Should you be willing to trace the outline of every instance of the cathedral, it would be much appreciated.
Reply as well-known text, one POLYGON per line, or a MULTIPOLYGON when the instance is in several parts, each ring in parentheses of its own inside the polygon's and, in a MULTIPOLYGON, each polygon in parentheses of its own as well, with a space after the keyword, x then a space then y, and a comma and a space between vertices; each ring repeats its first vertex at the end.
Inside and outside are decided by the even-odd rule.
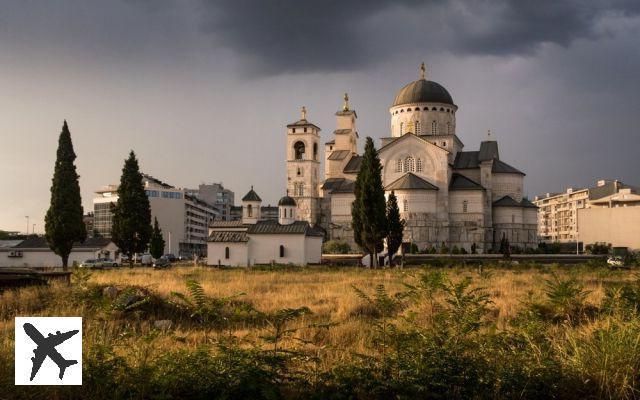
MULTIPOLYGON (((420 71, 420 79, 406 85, 398 91, 390 108, 390 136, 382 138, 377 148, 382 165, 382 181, 387 195, 393 191, 397 197, 402 217, 405 221, 404 242, 414 244, 420 249, 443 246, 463 248, 470 251, 473 245, 479 253, 497 249, 502 238, 507 238, 512 246, 523 248, 537 246, 537 207, 523 196, 523 182, 525 174, 500 158, 498 144, 489 134, 478 150, 466 151, 456 129, 456 115, 459 109, 449 92, 440 84, 426 79, 424 63, 420 71)), ((328 240, 345 240, 355 249, 351 224, 351 204, 354 199, 354 184, 363 158, 358 153, 359 134, 356 125, 357 115, 345 94, 343 106, 336 114, 336 126, 332 139, 324 144, 324 155, 319 152, 320 127, 307 120, 306 109, 302 108, 301 119, 287 126, 287 188, 297 205, 297 218, 322 227, 328 240), (324 179, 320 173, 320 157, 324 157, 324 179)))

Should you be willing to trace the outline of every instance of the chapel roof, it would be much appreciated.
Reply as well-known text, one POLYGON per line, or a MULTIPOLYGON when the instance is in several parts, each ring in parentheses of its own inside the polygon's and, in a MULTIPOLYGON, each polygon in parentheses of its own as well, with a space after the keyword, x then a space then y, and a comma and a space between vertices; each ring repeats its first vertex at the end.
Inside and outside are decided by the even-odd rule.
POLYGON ((438 187, 432 184, 420 177, 410 172, 408 172, 396 180, 385 187, 385 191, 400 190, 439 190, 438 187))
POLYGON ((523 205, 519 202, 514 199, 510 196, 506 195, 492 203, 493 207, 522 207, 523 205))
POLYGON ((256 234, 303 234, 306 236, 324 236, 324 234, 318 229, 311 227, 307 221, 295 221, 290 224, 281 224, 277 221, 269 220, 262 220, 248 227, 247 233, 251 235, 256 234))
POLYGON ((254 190, 252 185, 250 190, 242 199, 243 202, 261 202, 262 200, 254 190))
POLYGON ((353 173, 353 174, 357 173, 360 169, 362 163, 363 157, 359 155, 354 154, 349 161, 348 161, 343 170, 344 173, 353 173))
POLYGON ((484 187, 472 180, 461 174, 453 173, 450 181, 449 190, 484 190, 484 187))

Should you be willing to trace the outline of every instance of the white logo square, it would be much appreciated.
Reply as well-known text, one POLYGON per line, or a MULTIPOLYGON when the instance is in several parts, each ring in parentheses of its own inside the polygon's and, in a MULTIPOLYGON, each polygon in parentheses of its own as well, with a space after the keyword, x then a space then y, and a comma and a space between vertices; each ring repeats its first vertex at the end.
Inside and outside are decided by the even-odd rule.
POLYGON ((15 317, 15 385, 82 385, 82 317, 15 317))

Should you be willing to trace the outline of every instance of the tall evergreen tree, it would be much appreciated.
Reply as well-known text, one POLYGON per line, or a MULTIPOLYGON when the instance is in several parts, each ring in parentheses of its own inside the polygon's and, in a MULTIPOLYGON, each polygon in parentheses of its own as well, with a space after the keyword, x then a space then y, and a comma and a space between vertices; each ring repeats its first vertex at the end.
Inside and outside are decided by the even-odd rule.
POLYGON ((387 246, 389 257, 389 261, 390 265, 393 265, 393 257, 396 253, 402 244, 403 239, 404 221, 400 217, 400 213, 395 193, 392 191, 388 198, 386 211, 388 227, 387 242, 387 246))
POLYGON ((53 252, 61 257, 64 270, 68 268, 68 259, 74 242, 83 242, 86 238, 86 229, 83 219, 83 210, 77 171, 74 162, 76 157, 67 123, 65 119, 59 138, 56 161, 52 180, 50 206, 45 217, 45 237, 49 246, 53 252))
POLYGON ((165 242, 162 232, 159 226, 157 218, 154 218, 154 224, 149 246, 149 251, 153 258, 160 258, 164 254, 165 242))
POLYGON ((118 190, 118 201, 114 208, 112 232, 112 239, 122 253, 128 256, 131 264, 133 254, 144 252, 147 248, 152 233, 150 205, 143 184, 143 177, 139 170, 139 165, 134 152, 132 150, 124 165, 118 190))
POLYGON ((356 185, 357 191, 355 201, 356 205, 352 207, 352 218, 359 225, 355 226, 360 230, 359 238, 361 245, 368 251, 373 262, 370 264, 374 267, 378 267, 377 253, 383 249, 383 242, 387 232, 386 205, 381 175, 382 167, 372 139, 367 136, 362 163, 356 179, 356 185))

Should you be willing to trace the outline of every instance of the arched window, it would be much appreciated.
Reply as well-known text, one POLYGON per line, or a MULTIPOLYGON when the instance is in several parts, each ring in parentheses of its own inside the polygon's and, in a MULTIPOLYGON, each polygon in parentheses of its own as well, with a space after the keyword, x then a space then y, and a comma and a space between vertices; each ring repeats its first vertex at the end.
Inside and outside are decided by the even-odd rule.
POLYGON ((421 158, 418 158, 416 162, 416 171, 418 172, 422 172, 423 170, 423 164, 421 158))
POLYGON ((404 124, 402 121, 400 124, 400 135, 401 137, 404 133, 404 124))
POLYGON ((447 134, 451 134, 452 133, 451 130, 451 123, 449 122, 447 122, 447 134))
POLYGON ((317 143, 314 143, 313 148, 313 154, 314 160, 317 160, 318 151, 318 147, 317 143))
POLYGON ((415 163, 413 157, 409 156, 405 159, 404 171, 407 172, 414 172, 415 170, 415 163))
POLYGON ((465 200, 463 202, 463 213, 467 213, 468 211, 468 202, 469 201, 465 200))
POLYGON ((416 111, 420 111, 420 109, 421 108, 417 107, 413 110, 416 111))
POLYGON ((230 251, 229 247, 225 247, 225 259, 229 259, 230 257, 230 251))
POLYGON ((403 162, 400 158, 399 160, 398 158, 396 168, 396 172, 402 172, 403 168, 403 162))
POLYGON ((437 135, 437 123, 436 121, 432 121, 432 126, 431 130, 432 135, 437 135))
POLYGON ((247 207, 247 215, 248 217, 252 217, 252 206, 250 203, 247 207))
POLYGON ((301 176, 302 175, 301 170, 300 168, 297 168, 297 176, 301 176))
POLYGON ((281 258, 285 257, 285 249, 283 245, 280 245, 279 248, 279 257, 281 258))
POLYGON ((408 212, 409 208, 408 200, 404 199, 403 202, 403 210, 404 212, 408 212))
POLYGON ((287 209, 283 208, 282 213, 282 218, 286 218, 286 210, 287 209))
MULTIPOLYGON (((293 217, 292 212, 293 214, 293 209, 289 209, 289 218, 292 218, 293 217)), ((285 212, 286 214, 286 211, 285 212)))
POLYGON ((294 148, 295 158, 297 160, 302 160, 304 157, 305 150, 305 146, 303 142, 299 141, 294 144, 294 148))
POLYGON ((421 133, 421 128, 420 123, 419 121, 415 121, 415 133, 416 135, 420 135, 421 133))

